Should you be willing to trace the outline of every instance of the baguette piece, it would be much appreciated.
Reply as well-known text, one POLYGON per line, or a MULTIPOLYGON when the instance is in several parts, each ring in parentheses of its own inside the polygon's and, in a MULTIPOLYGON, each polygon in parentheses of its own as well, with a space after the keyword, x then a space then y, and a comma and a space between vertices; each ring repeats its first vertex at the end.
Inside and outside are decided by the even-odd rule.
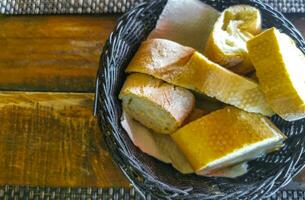
POLYGON ((123 108, 130 116, 145 126, 151 129, 157 133, 168 134, 173 132, 181 126, 184 121, 192 111, 195 104, 195 96, 188 90, 171 85, 147 75, 137 73, 129 75, 120 93, 119 97, 122 101, 123 108))
MULTIPOLYGON (((136 146, 142 150, 143 152, 156 158, 161 161, 172 164, 173 167, 183 174, 195 173, 185 156, 177 145, 172 139, 170 135, 160 134, 156 134, 151 130, 145 127, 141 124, 132 119, 127 113, 123 111, 122 119, 121 124, 134 144, 136 146)), ((244 174, 247 172, 247 165, 244 163, 228 168, 226 168, 214 174, 210 174, 207 176, 214 176, 227 177, 234 178, 244 174)), ((200 171, 196 173, 200 176, 200 171)), ((206 176, 206 174, 203 175, 206 176)))
POLYGON ((300 119, 305 117, 305 56, 297 47, 292 39, 274 28, 268 30, 249 41, 247 45, 249 50, 250 57, 256 69, 256 74, 258 78, 260 86, 273 110, 285 120, 292 121, 300 119))
POLYGON ((171 135, 171 136, 185 155, 195 172, 200 171, 200 174, 209 174, 221 169, 238 163, 256 158, 264 154, 275 150, 281 147, 283 141, 286 137, 266 118, 260 115, 246 112, 233 107, 224 107, 226 108, 214 112, 186 125, 171 135))
POLYGON ((208 42, 205 49, 205 55, 211 60, 239 74, 245 74, 254 70, 253 66, 247 57, 248 57, 248 53, 246 45, 246 41, 250 40, 255 35, 261 31, 261 16, 260 12, 257 8, 247 5, 235 5, 237 6, 232 6, 224 10, 221 15, 218 19, 214 26, 213 30, 210 35, 208 42))
MULTIPOLYGON (((185 65, 176 60, 174 65, 166 65, 162 64, 158 65, 158 63, 164 63, 163 61, 158 60, 162 55, 167 54, 162 49, 156 49, 150 51, 159 52, 160 56, 155 54, 154 57, 149 57, 144 53, 142 58, 140 53, 136 55, 128 66, 126 71, 130 73, 133 72, 148 74, 172 84, 189 89, 216 99, 223 102, 237 107, 246 111, 258 113, 269 116, 273 114, 272 110, 265 100, 265 98, 258 85, 258 84, 234 73, 224 68, 217 64, 210 61, 204 56, 196 51, 185 65), (139 58, 141 62, 137 61, 139 58)), ((170 60, 167 58, 162 57, 161 59, 170 60)), ((142 46, 141 45, 139 52, 143 52, 141 50, 142 46)))
POLYGON ((171 70, 172 67, 174 71, 177 65, 182 66, 186 64, 189 60, 195 51, 194 49, 189 47, 183 46, 175 42, 169 40, 163 39, 151 39, 143 42, 131 61, 128 67, 127 71, 132 69, 136 72, 141 69, 150 69, 156 71, 162 72, 163 70, 167 72, 171 70))

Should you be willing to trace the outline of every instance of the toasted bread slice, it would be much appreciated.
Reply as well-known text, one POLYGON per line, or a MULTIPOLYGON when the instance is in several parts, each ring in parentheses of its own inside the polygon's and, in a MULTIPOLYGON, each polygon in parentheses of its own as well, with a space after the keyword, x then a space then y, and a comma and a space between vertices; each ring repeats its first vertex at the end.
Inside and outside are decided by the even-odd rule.
POLYGON ((144 74, 132 74, 128 76, 119 96, 119 97, 123 102, 123 107, 126 112, 136 120, 158 133, 167 134, 171 133, 181 126, 184 121, 192 111, 195 104, 195 97, 191 92, 185 89, 174 86, 144 74))
POLYGON ((229 68, 233 71, 240 74, 244 74, 250 72, 253 68, 252 64, 247 61, 248 54, 247 51, 246 42, 253 37, 253 36, 261 31, 261 15, 259 10, 254 7, 247 5, 235 5, 237 6, 232 6, 224 10, 221 15, 218 19, 214 26, 213 30, 210 35, 208 42, 205 49, 205 55, 211 60, 227 68, 229 68), (237 67, 231 67, 237 65, 237 67))
POLYGON ((272 109, 284 119, 290 121, 298 120, 305 117, 305 56, 297 47, 291 38, 272 27, 248 42, 249 55, 255 67, 257 76, 261 87, 272 109))
MULTIPOLYGON (((266 102, 263 94, 258 86, 258 84, 234 73, 210 61, 204 56, 197 52, 194 52, 188 63, 181 64, 179 61, 175 61, 176 64, 168 65, 164 65, 165 62, 156 60, 161 57, 166 60, 169 59, 162 57, 163 55, 172 54, 162 50, 156 51, 159 49, 149 50, 153 52, 159 52, 160 56, 156 54, 151 58, 145 55, 141 59, 141 54, 136 55, 128 66, 126 72, 136 72, 148 74, 172 84, 182 87, 187 88, 214 98, 227 104, 233 105, 249 112, 254 112, 269 116, 273 114, 272 110, 266 102), (140 62, 136 60, 143 60, 140 62), (158 65, 157 63, 162 63, 158 65)), ((139 52, 142 52, 141 45, 139 52)), ((171 45, 173 41, 168 44, 171 45)))
POLYGON ((244 161, 253 159, 264 154, 280 148, 285 137, 268 119, 260 115, 246 112, 233 107, 226 107, 226 108, 213 112, 181 128, 170 136, 178 145, 189 161, 195 171, 200 171, 200 174, 209 174, 221 169, 244 161))

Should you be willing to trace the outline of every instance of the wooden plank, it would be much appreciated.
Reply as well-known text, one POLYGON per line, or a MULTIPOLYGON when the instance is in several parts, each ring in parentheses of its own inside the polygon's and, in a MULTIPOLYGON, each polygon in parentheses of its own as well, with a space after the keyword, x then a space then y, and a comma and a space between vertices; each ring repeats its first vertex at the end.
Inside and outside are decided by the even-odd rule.
POLYGON ((116 21, 117 16, 86 15, 77 15, 79 16, 72 15, 44 16, 40 15, 36 16, 25 15, 25 16, 19 15, 21 16, 1 16, 0 19, 1 28, 0 31, 0 38, 65 38, 100 39, 104 39, 108 37, 110 32, 113 28, 116 21))
POLYGON ((0 95, 0 163, 0 184, 39 185, 73 187, 128 187, 129 185, 127 181, 118 168, 113 163, 110 156, 105 147, 102 136, 97 125, 96 119, 92 115, 93 94, 61 93, 42 93, 10 92, 1 92, 0 95))
POLYGON ((43 91, 93 92, 95 85, 95 79, 98 67, 102 46, 112 30, 116 21, 116 17, 96 16, 13 16, 0 18, 0 90, 43 91))
POLYGON ((97 71, 103 41, 94 40, 50 39, 6 39, 4 40, 0 40, 0 50, 1 52, 1 47, 7 49, 0 56, 0 90, 17 90, 40 91, 70 91, 83 92, 94 91, 95 83, 95 78, 97 71), (23 48, 15 48, 19 46, 23 48))

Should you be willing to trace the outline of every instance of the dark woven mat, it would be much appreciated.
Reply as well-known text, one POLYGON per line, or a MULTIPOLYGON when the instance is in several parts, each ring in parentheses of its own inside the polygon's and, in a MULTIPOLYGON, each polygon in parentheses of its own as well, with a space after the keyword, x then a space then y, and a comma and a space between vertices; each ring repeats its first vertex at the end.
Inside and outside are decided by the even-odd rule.
MULTIPOLYGON (((109 188, 105 189, 89 188, 61 188, 39 187, 17 186, 0 186, 0 199, 23 199, 21 200, 34 199, 36 200, 41 199, 46 199, 50 200, 57 199, 77 199, 86 200, 90 199, 95 200, 95 199, 112 200, 144 200, 134 189, 122 188, 109 188)), ((289 190, 287 191, 281 191, 266 200, 305 200, 305 191, 299 191, 289 190)), ((151 199, 150 197, 146 197, 147 200, 151 199)))
MULTIPOLYGON (((124 12, 135 5, 146 0, 0 0, 0 13, 9 14, 51 14, 84 13, 90 14, 91 13, 120 13, 124 12)), ((305 0, 261 0, 266 3, 272 6, 276 9, 282 12, 289 13, 305 13, 305 0)))

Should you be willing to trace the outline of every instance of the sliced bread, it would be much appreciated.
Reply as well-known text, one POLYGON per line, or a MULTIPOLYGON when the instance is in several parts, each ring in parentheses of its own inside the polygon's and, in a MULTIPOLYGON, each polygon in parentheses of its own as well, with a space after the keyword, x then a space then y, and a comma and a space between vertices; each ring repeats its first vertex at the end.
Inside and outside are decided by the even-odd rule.
POLYGON ((293 40, 286 35, 279 32, 276 28, 272 28, 250 40, 247 44, 250 57, 255 67, 260 86, 265 94, 267 100, 275 113, 279 114, 284 119, 291 121, 297 120, 305 117, 305 55, 297 47, 293 40))
POLYGON ((204 56, 197 52, 195 52, 189 62, 185 66, 181 67, 184 70, 180 70, 170 82, 179 86, 191 89, 217 99, 222 102, 232 105, 249 112, 259 113, 265 115, 269 116, 273 114, 272 110, 266 101, 264 96, 257 83, 234 73, 209 60, 204 56))
POLYGON ((171 136, 185 155, 195 172, 200 171, 200 174, 210 174, 220 169, 245 161, 250 160, 269 152, 276 150, 282 146, 282 142, 286 137, 266 118, 258 114, 249 113, 233 107, 226 107, 222 109, 211 113, 181 128, 171 135, 171 136))
POLYGON ((168 134, 173 132, 178 129, 193 110, 195 103, 195 96, 188 90, 171 85, 147 75, 134 73, 128 76, 118 98, 122 100, 123 109, 133 118, 145 126, 151 129, 157 133, 168 134))
POLYGON ((221 15, 218 19, 214 26, 213 30, 210 35, 208 42, 205 49, 205 55, 211 60, 239 74, 245 74, 252 71, 253 67, 251 63, 247 61, 248 54, 246 45, 246 41, 252 38, 253 36, 261 31, 261 16, 260 12, 257 8, 247 5, 235 5, 237 6, 232 6, 224 10, 221 15))
MULTIPOLYGON (((227 104, 232 105, 249 112, 254 112, 269 116, 273 114, 272 110, 265 100, 265 98, 258 85, 258 84, 234 73, 209 60, 204 56, 198 52, 192 53, 191 57, 188 56, 188 63, 185 58, 182 63, 176 60, 173 65, 165 65, 166 62, 161 60, 169 60, 166 55, 171 55, 171 52, 167 52, 163 50, 158 51, 158 49, 152 49, 149 51, 159 53, 159 56, 155 54, 152 58, 144 54, 142 58, 139 53, 133 58, 126 71, 130 73, 133 72, 148 74, 172 84, 189 89, 216 99, 227 104), (142 60, 140 62, 136 60, 142 60)), ((142 50, 143 46, 141 46, 138 52, 143 52, 142 50)), ((169 41, 169 45, 173 45, 173 42, 169 41)), ((163 44, 167 44, 166 40, 163 44)), ((155 44, 151 46, 154 48, 155 44)))
MULTIPOLYGON (((177 145, 172 139, 169 135, 161 134, 157 134, 152 131, 136 121, 130 117, 127 113, 123 111, 123 114, 121 124, 134 144, 138 147, 145 153, 154 157, 166 163, 170 163, 175 169, 184 174, 195 173, 185 156, 177 145)), ((245 174, 247 171, 247 164, 243 163, 236 166, 229 167, 222 170, 214 174, 210 174, 207 176, 213 176, 228 177, 233 178, 245 174)), ((195 174, 200 175, 200 171, 195 174)), ((202 174, 205 176, 207 174, 202 174)))

